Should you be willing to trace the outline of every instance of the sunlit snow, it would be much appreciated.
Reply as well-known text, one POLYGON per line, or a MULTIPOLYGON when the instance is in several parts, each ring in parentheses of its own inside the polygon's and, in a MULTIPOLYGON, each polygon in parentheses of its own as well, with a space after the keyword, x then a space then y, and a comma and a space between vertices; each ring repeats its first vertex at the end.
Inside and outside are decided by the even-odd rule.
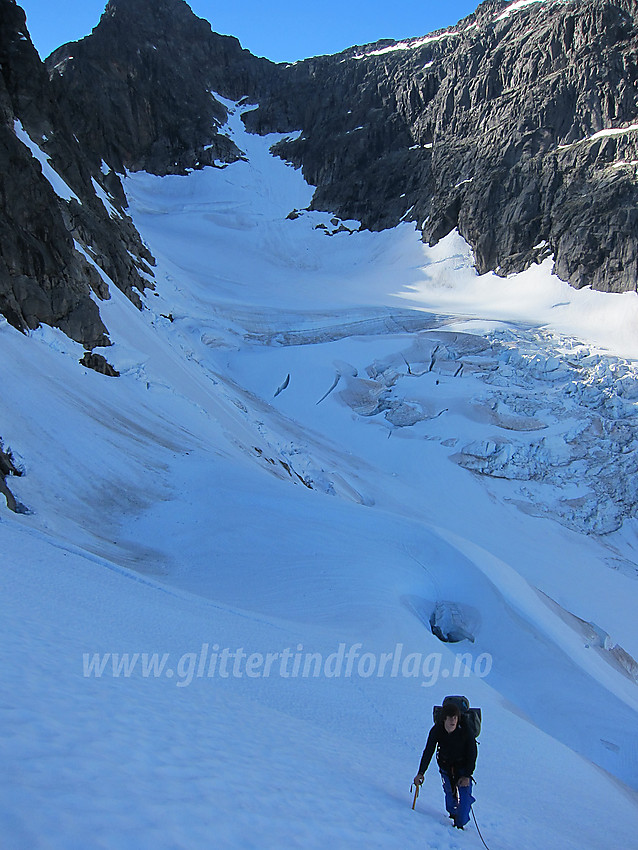
POLYGON ((495 19, 502 20, 519 11, 531 5, 546 2, 546 0, 516 0, 504 9, 504 11, 495 19))
POLYGON ((384 48, 379 48, 375 50, 355 55, 353 58, 358 60, 387 54, 397 51, 410 50, 443 40, 458 34, 449 30, 445 32, 426 36, 423 37, 396 42, 384 48))
POLYGON ((633 846, 638 803, 637 539, 632 486, 638 397, 637 296, 575 291, 551 276, 551 261, 509 278, 475 275, 470 249, 456 233, 429 249, 410 223, 378 234, 308 208, 313 192, 297 171, 268 152, 278 137, 249 136, 242 127, 240 107, 230 102, 229 133, 248 160, 178 176, 126 175, 130 214, 156 259, 156 286, 139 312, 114 285, 100 309, 114 345, 101 351, 122 375, 111 379, 78 365, 83 348, 49 327, 24 336, 0 320, 3 390, 0 435, 24 474, 6 480, 29 514, 0 510, 2 541, 2 660, 0 833, 7 848, 234 848, 480 848, 474 821, 460 834, 450 827, 434 765, 413 812, 410 788, 431 722, 433 705, 449 693, 463 693, 484 710, 474 812, 490 850, 578 850, 633 846), (432 633, 431 621, 457 641, 444 643, 432 633))

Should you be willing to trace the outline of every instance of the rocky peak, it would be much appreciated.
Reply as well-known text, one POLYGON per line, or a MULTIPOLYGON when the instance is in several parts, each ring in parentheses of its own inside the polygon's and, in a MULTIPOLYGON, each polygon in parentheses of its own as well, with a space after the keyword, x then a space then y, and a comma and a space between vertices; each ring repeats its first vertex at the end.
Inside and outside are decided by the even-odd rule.
POLYGON ((173 39, 173 35, 179 40, 184 33, 192 35, 199 30, 202 37, 210 36, 212 30, 209 22, 196 16, 184 0, 108 0, 98 26, 104 29, 111 24, 115 24, 119 35, 126 27, 135 39, 149 35, 159 40, 173 39))
POLYGON ((273 63, 255 58, 243 49, 236 38, 214 34, 208 22, 197 17, 183 0, 111 0, 90 37, 58 49, 46 60, 59 104, 71 115, 77 133, 84 146, 94 150, 117 170, 147 170, 155 174, 184 173, 189 169, 236 161, 242 155, 232 141, 217 130, 226 120, 226 110, 210 92, 219 91, 236 98, 256 88, 255 79, 269 79, 273 63))

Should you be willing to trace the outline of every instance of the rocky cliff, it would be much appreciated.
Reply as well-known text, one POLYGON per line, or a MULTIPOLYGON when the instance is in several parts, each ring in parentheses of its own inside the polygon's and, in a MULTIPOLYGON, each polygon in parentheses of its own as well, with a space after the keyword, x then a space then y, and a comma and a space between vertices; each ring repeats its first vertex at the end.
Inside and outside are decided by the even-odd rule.
POLYGON ((360 220, 365 228, 381 229, 412 220, 431 245, 456 227, 473 248, 478 271, 514 272, 554 255, 556 274, 573 285, 615 291, 638 289, 638 149, 638 31, 635 4, 629 0, 541 0, 526 4, 489 0, 452 29, 398 43, 385 41, 285 66, 252 56, 234 38, 218 35, 181 0, 111 0, 90 37, 57 49, 47 61, 48 78, 31 44, 15 0, 0 0, 0 131, 2 234, 0 250, 0 310, 16 327, 29 328, 42 321, 59 326, 91 348, 108 341, 92 296, 107 297, 107 286, 94 267, 98 265, 133 301, 148 279, 151 261, 125 212, 126 202, 118 176, 126 169, 165 174, 230 163, 243 155, 222 131, 227 112, 214 93, 237 100, 244 96, 259 106, 244 118, 254 133, 302 131, 279 145, 276 152, 300 167, 316 190, 312 206, 360 220), (40 153, 46 156, 69 189, 63 198, 43 176, 40 153))
POLYGON ((100 140, 100 153, 116 167, 147 168, 160 174, 205 165, 215 158, 228 161, 239 154, 217 131, 224 115, 209 91, 237 99, 243 95, 260 104, 247 120, 255 132, 303 130, 300 138, 280 145, 278 153, 302 167, 307 180, 318 188, 312 205, 360 220, 366 228, 384 228, 412 219, 431 245, 456 227, 473 247, 479 273, 492 269, 507 275, 554 254, 556 274, 574 285, 613 291, 635 289, 638 283, 636 190, 637 132, 631 127, 638 114, 638 35, 635 4, 626 0, 546 0, 525 5, 489 0, 454 28, 400 43, 383 42, 282 67, 250 56, 235 39, 218 36, 180 0, 164 0, 151 6, 148 0, 111 1, 91 37, 58 50, 48 62, 58 100, 67 108, 85 145, 100 140))
POLYGON ((99 268, 140 307, 139 293, 148 285, 152 261, 125 211, 126 200, 117 174, 82 148, 63 109, 57 104, 49 79, 26 30, 24 12, 11 0, 0 0, 0 311, 15 328, 25 331, 44 323, 60 328, 70 337, 91 349, 109 344, 108 331, 102 321, 97 302, 109 297, 109 287, 99 268))
POLYGON ((54 52, 47 61, 55 97, 70 119, 84 146, 117 169, 146 170, 156 174, 183 173, 188 169, 235 161, 242 155, 232 142, 217 129, 226 121, 226 109, 210 94, 214 90, 234 99, 259 90, 262 83, 265 91, 276 66, 243 50, 237 39, 214 34, 209 23, 195 16, 183 0, 110 0, 98 25, 90 36, 76 43, 64 45, 54 52))
POLYGON ((456 227, 473 247, 479 273, 492 269, 507 274, 554 254, 556 274, 574 285, 614 291, 636 289, 638 278, 636 187, 638 91, 636 4, 598 0, 534 3, 515 9, 503 2, 489 0, 454 29, 400 44, 386 43, 352 49, 341 56, 311 60, 288 69, 295 89, 308 91, 302 102, 275 97, 254 115, 256 129, 277 129, 284 113, 287 125, 303 127, 302 139, 281 146, 281 153, 303 166, 309 181, 319 186, 313 203, 362 220, 369 227, 388 227, 403 218, 415 221, 430 245, 456 227))

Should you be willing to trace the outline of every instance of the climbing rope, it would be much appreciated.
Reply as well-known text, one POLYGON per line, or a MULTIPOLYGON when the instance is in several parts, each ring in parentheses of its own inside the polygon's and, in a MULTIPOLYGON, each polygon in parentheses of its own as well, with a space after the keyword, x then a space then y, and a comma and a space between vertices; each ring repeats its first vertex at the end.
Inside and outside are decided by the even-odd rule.
POLYGON ((490 850, 489 849, 487 845, 484 840, 477 823, 473 808, 471 808, 472 817, 473 817, 476 828, 480 838, 486 850, 490 850))

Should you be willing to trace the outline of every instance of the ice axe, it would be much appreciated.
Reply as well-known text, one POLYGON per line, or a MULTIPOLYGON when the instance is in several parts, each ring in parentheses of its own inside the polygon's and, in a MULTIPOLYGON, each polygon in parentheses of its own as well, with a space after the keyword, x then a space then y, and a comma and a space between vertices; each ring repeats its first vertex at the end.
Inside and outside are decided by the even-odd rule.
POLYGON ((412 791, 412 787, 414 786, 414 795, 412 807, 412 810, 415 810, 416 802, 419 795, 420 787, 420 783, 413 783, 411 786, 410 791, 412 791))

